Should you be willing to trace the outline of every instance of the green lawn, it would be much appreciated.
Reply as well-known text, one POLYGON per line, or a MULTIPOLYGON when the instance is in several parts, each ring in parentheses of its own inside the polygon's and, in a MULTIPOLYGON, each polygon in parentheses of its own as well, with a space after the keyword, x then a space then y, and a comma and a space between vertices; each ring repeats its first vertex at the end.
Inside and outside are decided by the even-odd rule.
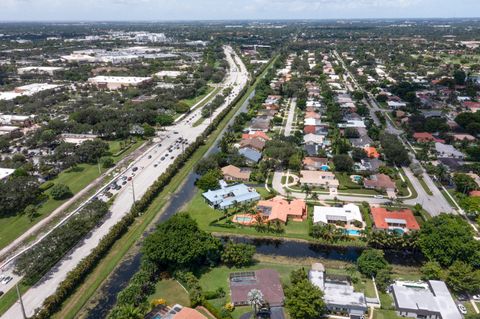
POLYGON ((394 310, 387 310, 379 309, 375 309, 373 319, 400 319, 405 317, 399 317, 394 310))
MULTIPOLYGON (((38 208, 38 217, 31 222, 27 216, 15 216, 0 218, 0 229, 2 229, 0 236, 0 248, 5 247, 15 239, 37 223, 46 217, 67 200, 60 201, 49 198, 38 208)), ((55 178, 50 180, 56 184, 59 183, 69 186, 70 190, 75 194, 87 186, 100 175, 98 165, 84 164, 80 165, 62 172, 55 178)), ((126 156, 132 151, 139 147, 145 141, 139 140, 126 151, 113 159, 117 162, 126 156)), ((108 143, 110 144, 110 151, 112 154, 116 153, 120 150, 119 141, 113 141, 108 143)), ((50 190, 46 190, 46 194, 50 195, 50 190)), ((106 170, 100 167, 101 173, 106 170)))
POLYGON ((428 195, 432 196, 433 194, 424 180, 421 176, 418 179, 422 187, 428 195))
POLYGON ((202 95, 189 99, 182 100, 182 102, 184 102, 190 107, 194 106, 196 104, 211 92, 214 90, 214 87, 210 86, 208 86, 206 92, 202 95))
POLYGON ((365 195, 376 195, 380 194, 376 190, 363 188, 363 186, 354 182, 350 179, 350 175, 346 173, 340 173, 338 172, 334 174, 339 181, 339 185, 338 192, 340 194, 349 194, 356 195, 354 194, 365 195))
POLYGON ((188 294, 185 290, 176 280, 172 279, 166 279, 158 282, 155 287, 155 291, 148 299, 149 303, 150 302, 155 299, 165 299, 168 305, 171 306, 178 304, 185 306, 190 306, 190 299, 188 294))
POLYGON ((260 233, 253 227, 233 224, 233 226, 229 226, 225 223, 226 219, 219 223, 227 227, 208 225, 214 220, 222 216, 223 216, 223 211, 212 209, 204 200, 199 190, 190 203, 186 207, 184 211, 188 212, 198 223, 200 228, 209 232, 218 232, 234 234, 240 234, 258 236, 265 236, 295 238, 309 240, 313 240, 308 234, 309 227, 307 221, 299 222, 289 221, 285 227, 285 232, 280 234, 274 233, 260 233))

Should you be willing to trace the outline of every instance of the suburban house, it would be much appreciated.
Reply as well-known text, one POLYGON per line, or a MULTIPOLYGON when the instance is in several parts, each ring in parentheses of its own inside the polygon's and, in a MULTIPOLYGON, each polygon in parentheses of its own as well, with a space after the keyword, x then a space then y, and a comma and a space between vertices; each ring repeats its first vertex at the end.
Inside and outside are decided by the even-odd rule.
POLYGON ((307 209, 305 201, 302 199, 295 199, 288 201, 281 196, 277 196, 269 200, 265 200, 259 201, 257 205, 257 209, 267 220, 271 221, 278 220, 285 223, 290 219, 296 221, 302 221, 306 219, 307 215, 307 209))
POLYGON ((471 171, 468 173, 465 174, 469 176, 475 181, 478 186, 480 186, 480 177, 479 175, 474 173, 471 171))
POLYGON ((261 196, 257 193, 255 189, 242 184, 229 185, 225 185, 221 182, 222 186, 219 190, 209 190, 203 193, 202 195, 210 206, 217 209, 226 209, 233 206, 237 203, 239 204, 252 202, 260 200, 261 196))
POLYGON ((471 141, 475 141, 476 139, 475 137, 469 134, 452 134, 454 141, 465 141, 463 140, 471 141))
POLYGON ((229 281, 231 298, 231 302, 236 306, 241 306, 248 305, 248 294, 252 289, 256 289, 262 292, 264 299, 264 301, 273 307, 283 306, 285 297, 279 275, 276 270, 268 269, 262 269, 260 270, 244 272, 231 273, 229 277, 229 281))
POLYGON ((427 132, 418 132, 413 134, 413 138, 415 139, 417 143, 423 143, 434 142, 436 139, 433 135, 427 132))
POLYGON ((339 181, 336 178, 334 174, 330 172, 301 170, 300 175, 301 173, 300 183, 306 185, 314 187, 328 188, 332 188, 337 189, 339 185, 339 181))
POLYGON ((321 135, 311 134, 306 134, 305 136, 304 134, 303 140, 305 144, 312 144, 323 145, 325 141, 325 136, 321 135))
POLYGON ((261 140, 263 139, 255 138, 250 138, 248 139, 242 139, 239 144, 239 148, 249 148, 254 149, 258 151, 262 151, 265 146, 265 141, 261 140))
POLYGON ((365 135, 358 138, 350 138, 349 140, 353 147, 363 148, 368 147, 373 144, 373 140, 367 135, 365 135))
POLYGON ((246 160, 247 164, 253 165, 257 163, 258 163, 262 156, 262 153, 254 149, 247 147, 243 148, 242 148, 238 151, 240 155, 244 156, 246 160))
POLYGON ((357 205, 349 203, 341 207, 335 207, 315 206, 314 209, 313 223, 330 224, 328 223, 337 224, 341 224, 347 228, 357 228, 362 229, 364 225, 362 215, 360 209, 357 205))
POLYGON ((311 283, 319 288, 324 294, 324 299, 327 309, 334 314, 338 313, 340 314, 347 313, 351 319, 363 319, 364 315, 367 310, 367 303, 364 293, 355 292, 353 286, 347 277, 338 276, 332 277, 326 275, 324 266, 320 263, 314 263, 308 275, 311 283))
POLYGON ((459 319, 463 318, 459 311, 455 302, 443 281, 431 280, 425 284, 397 282, 392 286, 392 292, 397 312, 402 317, 429 319, 459 319))
POLYGON ((303 160, 303 164, 305 169, 314 171, 319 170, 328 170, 328 158, 312 157, 305 157, 303 160))
POLYGON ((259 118, 255 118, 253 119, 252 119, 249 129, 250 132, 259 131, 267 132, 269 130, 270 124, 270 120, 268 119, 259 118))
POLYGON ((354 167, 356 171, 362 171, 377 172, 380 167, 384 165, 382 161, 375 158, 369 158, 365 159, 362 159, 359 163, 355 163, 354 167))
POLYGON ((155 307, 152 311, 145 316, 145 319, 154 319, 158 318, 169 319, 209 319, 198 311, 194 309, 177 304, 172 307, 169 307, 165 305, 159 305, 155 307))
POLYGON ((408 232, 414 230, 419 230, 420 227, 414 216, 413 212, 409 209, 405 209, 396 211, 389 211, 385 208, 379 207, 371 207, 371 213, 373 218, 374 224, 374 228, 378 230, 393 231, 398 231, 402 233, 408 232))
POLYGON ((249 168, 239 168, 233 165, 229 165, 222 168, 222 173, 226 181, 241 181, 245 182, 249 181, 251 173, 251 169, 249 168))
POLYGON ((271 140, 271 138, 264 132, 260 131, 256 131, 251 133, 242 134, 242 139, 250 139, 255 138, 263 140, 265 142, 271 140))
POLYGON ((435 143, 435 149, 438 155, 438 157, 446 158, 450 158, 463 159, 465 156, 462 152, 458 151, 453 145, 438 143, 439 142, 435 143))
POLYGON ((391 192, 395 192, 396 188, 395 184, 388 175, 384 174, 376 174, 371 176, 370 175, 370 179, 365 179, 364 182, 364 187, 368 189, 374 189, 380 191, 391 192))

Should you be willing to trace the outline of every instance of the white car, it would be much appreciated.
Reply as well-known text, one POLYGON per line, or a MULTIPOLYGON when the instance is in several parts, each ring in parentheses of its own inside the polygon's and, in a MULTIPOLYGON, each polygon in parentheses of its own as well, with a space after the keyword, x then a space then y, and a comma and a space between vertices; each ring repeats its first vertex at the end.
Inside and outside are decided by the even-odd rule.
POLYGON ((467 310, 465 306, 462 304, 458 304, 458 306, 457 304, 458 308, 462 314, 467 314, 467 310))
POLYGON ((480 294, 476 294, 478 295, 474 295, 471 297, 475 300, 480 300, 480 294))
POLYGON ((374 198, 379 199, 383 199, 384 198, 383 195, 375 195, 374 198))

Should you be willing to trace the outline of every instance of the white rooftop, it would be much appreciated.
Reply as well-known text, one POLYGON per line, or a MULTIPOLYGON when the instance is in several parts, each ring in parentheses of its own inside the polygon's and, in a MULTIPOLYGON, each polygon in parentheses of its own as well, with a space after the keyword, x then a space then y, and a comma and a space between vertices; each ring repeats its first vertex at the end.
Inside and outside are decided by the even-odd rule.
POLYGON ((314 213, 313 222, 318 223, 320 222, 325 224, 329 221, 335 220, 348 222, 349 221, 357 220, 358 221, 363 222, 362 215, 358 206, 350 203, 341 207, 336 207, 314 206, 314 213))
POLYGON ((12 174, 16 170, 14 169, 4 168, 0 168, 0 180, 2 180, 6 178, 12 174))

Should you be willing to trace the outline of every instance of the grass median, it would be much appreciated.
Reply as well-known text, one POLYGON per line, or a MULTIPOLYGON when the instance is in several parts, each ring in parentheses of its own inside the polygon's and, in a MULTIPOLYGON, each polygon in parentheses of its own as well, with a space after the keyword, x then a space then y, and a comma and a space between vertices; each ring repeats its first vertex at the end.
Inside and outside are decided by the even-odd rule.
POLYGON ((114 244, 107 256, 100 261, 92 273, 86 278, 84 282, 77 290, 67 301, 63 303, 62 308, 53 318, 80 318, 86 313, 82 313, 82 309, 93 296, 102 284, 108 277, 127 254, 137 241, 141 239, 144 232, 147 228, 154 220, 158 213, 168 202, 171 196, 179 189, 198 161, 204 156, 231 119, 253 91, 261 78, 273 64, 275 58, 264 72, 251 87, 250 87, 237 104, 225 117, 218 126, 215 131, 211 133, 204 146, 199 147, 196 151, 154 201, 143 215, 137 219, 126 234, 114 244))

